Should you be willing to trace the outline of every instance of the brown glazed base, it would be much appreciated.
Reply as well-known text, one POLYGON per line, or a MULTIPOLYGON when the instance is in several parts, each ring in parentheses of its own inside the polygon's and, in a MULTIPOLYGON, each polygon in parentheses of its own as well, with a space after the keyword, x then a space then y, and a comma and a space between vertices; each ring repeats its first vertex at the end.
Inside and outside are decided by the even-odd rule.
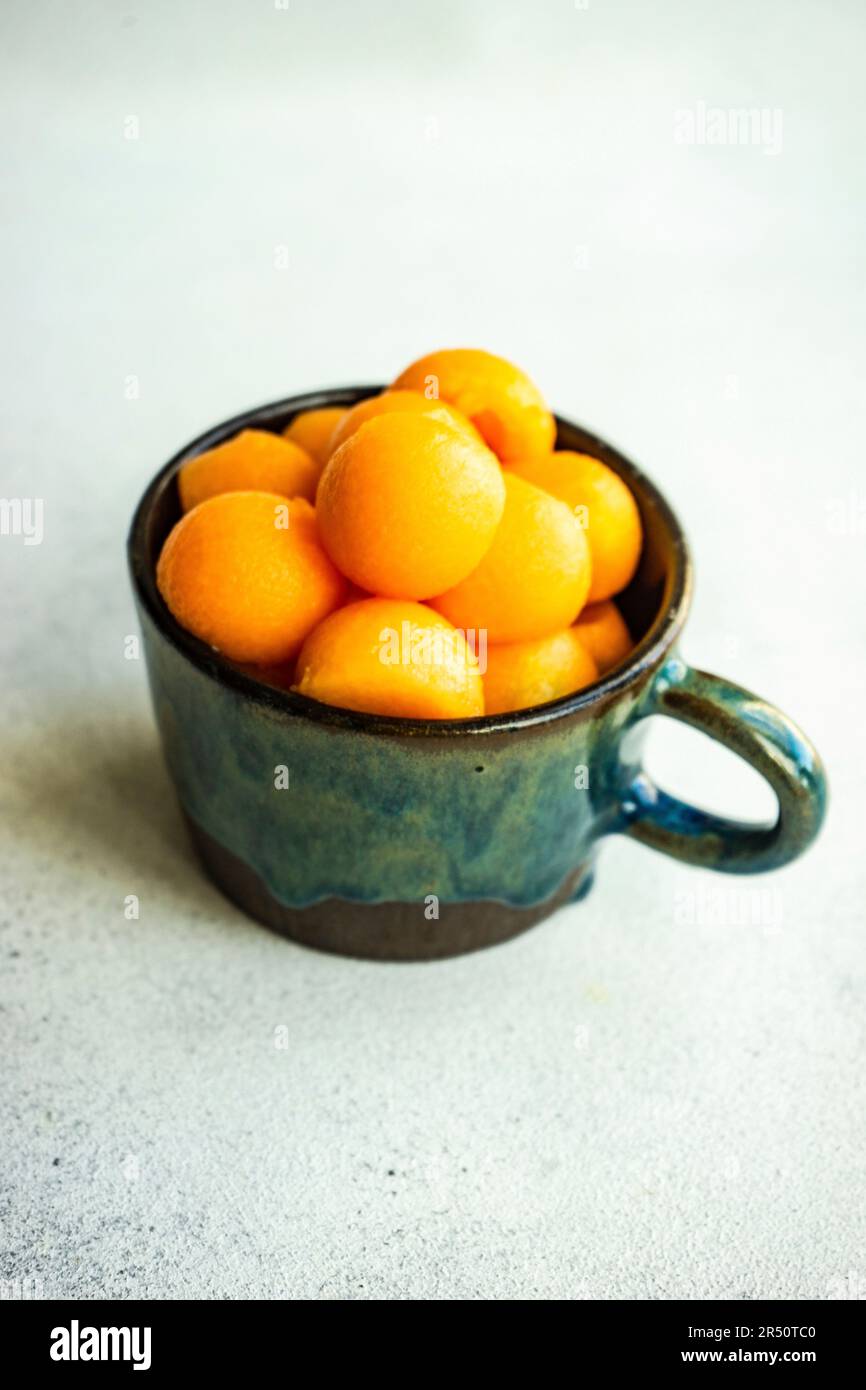
POLYGON ((549 899, 532 907, 520 908, 489 900, 441 904, 439 920, 425 920, 422 903, 394 902, 367 904, 332 898, 304 908, 289 908, 273 897, 254 870, 221 845, 184 812, 194 846, 209 876, 226 896, 250 916, 283 935, 314 949, 361 958, 405 962, 447 958, 502 943, 541 921, 569 901, 584 897, 592 886, 592 861, 581 864, 549 899))

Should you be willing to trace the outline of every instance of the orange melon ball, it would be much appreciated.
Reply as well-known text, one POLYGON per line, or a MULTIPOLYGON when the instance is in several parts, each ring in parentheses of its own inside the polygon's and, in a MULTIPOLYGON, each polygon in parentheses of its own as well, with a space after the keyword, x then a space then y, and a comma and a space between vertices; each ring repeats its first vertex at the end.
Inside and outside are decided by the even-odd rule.
POLYGON ((484 714, 483 684, 476 659, 461 634, 426 606, 410 601, 374 598, 348 605, 331 614, 307 637, 297 662, 296 689, 303 694, 332 705, 376 714, 435 719, 467 718, 484 714))
POLYGON ((366 398, 347 411, 343 418, 336 426, 330 444, 330 449, 333 453, 345 440, 369 420, 384 414, 395 413, 408 413, 425 415, 468 434, 477 442, 483 442, 479 433, 466 417, 443 401, 428 398, 418 391, 410 390, 388 390, 377 396, 366 398))
POLYGON ((541 637, 571 625, 584 604, 592 575, 586 536, 568 506, 507 470, 504 474, 506 498, 502 519, 489 549, 476 569, 458 585, 434 599, 431 604, 455 625, 465 629, 486 630, 489 643, 517 642, 541 637))
POLYGON ((471 349, 452 349, 434 352, 420 358, 404 370, 393 384, 395 388, 414 390, 452 404, 477 428, 490 447, 503 462, 549 453, 554 446, 556 430, 555 421, 538 389, 526 374, 509 362, 486 351, 471 349))
POLYGON ((314 511, 305 499, 289 499, 274 493, 246 491, 219 494, 190 511, 175 525, 164 545, 157 566, 157 585, 170 611, 182 626, 235 661, 268 665, 289 662, 311 629, 344 600, 346 585, 318 542, 314 511))
POLYGON ((313 500, 319 471, 308 453, 293 442, 265 431, 249 429, 241 431, 236 437, 185 462, 177 475, 182 509, 188 511, 211 497, 228 492, 253 490, 277 493, 284 497, 302 496, 313 500))
POLYGON ((586 606, 579 615, 574 629, 581 642, 594 658, 600 673, 604 673, 620 663, 630 651, 633 645, 628 628, 619 610, 612 601, 608 600, 586 606))
POLYGON ((505 504, 503 474, 493 453, 469 436, 423 414, 399 413, 381 415, 368 421, 331 456, 320 481, 317 497, 317 515, 323 544, 337 568, 364 590, 385 597, 423 599, 453 586, 474 569, 491 543, 505 504))
POLYGON ((592 456, 570 451, 557 451, 542 458, 519 460, 511 465, 512 471, 568 504, 586 527, 592 561, 592 581, 588 597, 590 603, 599 602, 621 591, 630 581, 636 570, 642 548, 642 526, 637 504, 625 482, 610 468, 592 456))
POLYGON ((318 466, 320 473, 327 460, 331 451, 330 441, 337 425, 347 412, 346 406, 318 408, 300 412, 283 431, 283 437, 296 444, 306 451, 318 466))
POLYGON ((591 684, 598 676, 598 669, 592 656, 585 648, 572 627, 539 639, 522 642, 489 646, 487 653, 487 667, 484 674, 485 704, 486 714, 493 714, 527 708, 557 699, 591 684))

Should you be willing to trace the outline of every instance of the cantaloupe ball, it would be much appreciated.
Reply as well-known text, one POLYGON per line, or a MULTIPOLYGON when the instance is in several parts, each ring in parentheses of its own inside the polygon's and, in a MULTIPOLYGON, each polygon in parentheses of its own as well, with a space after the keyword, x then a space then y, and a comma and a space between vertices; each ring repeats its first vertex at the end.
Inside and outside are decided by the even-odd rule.
POLYGON ((487 664, 484 678, 486 714, 493 714, 527 708, 557 699, 591 684, 598 676, 597 664, 577 636, 575 628, 571 627, 542 638, 508 644, 490 645, 487 651, 487 664))
POLYGON ((452 586, 474 569, 490 545, 504 508, 505 492, 502 471, 493 453, 470 436, 425 415, 399 412, 374 417, 352 434, 330 458, 319 484, 316 508, 323 545, 339 569, 363 590, 385 597, 424 599, 452 586))
POLYGON ((525 373, 507 360, 485 351, 474 349, 448 349, 426 354, 401 372, 392 388, 419 391, 452 404, 474 424, 488 444, 503 462, 546 454, 553 448, 556 431, 555 421, 538 389, 525 373))
POLYGON ((376 714, 435 719, 466 718, 484 714, 483 684, 477 662, 462 634, 426 606, 410 601, 374 598, 348 605, 331 614, 306 638, 296 666, 296 690, 327 704, 376 714))
POLYGON ((479 565, 459 584, 430 601, 433 606, 460 629, 486 630, 488 642, 516 642, 544 636, 570 626, 583 606, 590 585, 591 567, 586 536, 569 508, 554 497, 506 470, 503 474, 506 492, 505 508, 493 541, 479 565))
POLYGON ((587 605, 579 615, 574 630, 582 643, 595 659, 599 672, 603 674, 617 665, 627 656, 633 645, 628 628, 619 610, 610 599, 594 604, 587 605))
POLYGON ((319 470, 308 453, 296 444, 281 437, 265 431, 251 429, 242 431, 232 439, 191 459, 182 465, 178 475, 178 484, 182 508, 186 512, 213 496, 227 492, 253 490, 277 493, 285 497, 303 496, 310 500, 314 499, 319 470))
POLYGON ((237 662, 277 665, 290 660, 312 628, 343 601, 347 586, 319 543, 313 509, 305 499, 289 500, 275 493, 249 491, 219 494, 191 510, 175 525, 164 545, 157 566, 157 584, 167 606, 181 626, 237 662))
POLYGON ((610 597, 624 589, 635 573, 642 548, 642 527, 638 507, 627 485, 612 469, 591 456, 571 451, 559 451, 540 458, 517 460, 509 466, 513 472, 565 502, 586 525, 593 570, 588 602, 595 603, 610 597))
POLYGON ((372 419, 384 414, 398 413, 424 415, 470 435, 477 443, 483 443, 482 437, 469 420, 453 407, 438 399, 429 399, 419 392, 412 390, 388 390, 377 396, 364 399, 348 410, 335 429, 330 442, 330 453, 334 451, 363 425, 372 419))
POLYGON ((331 441, 335 428, 347 412, 347 407, 343 406, 317 408, 300 412, 283 431, 283 437, 303 448, 312 458, 321 472, 331 452, 331 441))

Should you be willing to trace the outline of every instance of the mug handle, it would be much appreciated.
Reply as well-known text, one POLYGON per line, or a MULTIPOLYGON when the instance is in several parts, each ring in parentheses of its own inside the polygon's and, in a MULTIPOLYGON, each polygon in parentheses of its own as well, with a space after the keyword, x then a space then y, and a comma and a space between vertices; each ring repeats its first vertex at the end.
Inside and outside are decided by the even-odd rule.
POLYGON ((779 710, 745 689, 718 677, 689 667, 681 658, 672 657, 659 669, 641 717, 661 713, 691 725, 739 755, 765 778, 778 798, 778 816, 774 824, 751 824, 715 815, 688 804, 659 788, 642 768, 633 779, 624 802, 625 833, 647 845, 688 863, 731 873, 757 873, 779 868, 803 853, 817 835, 824 817, 827 795, 826 779, 821 759, 802 731, 779 710))

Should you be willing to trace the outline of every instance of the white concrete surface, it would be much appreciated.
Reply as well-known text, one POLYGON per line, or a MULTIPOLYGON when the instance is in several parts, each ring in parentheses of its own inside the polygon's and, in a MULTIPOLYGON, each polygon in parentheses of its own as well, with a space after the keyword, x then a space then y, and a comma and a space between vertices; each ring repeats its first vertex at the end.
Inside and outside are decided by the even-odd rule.
MULTIPOLYGON (((864 11, 859 4, 568 1, 381 3, 98 3, 48 1, 4 12, 0 109, 10 151, 2 235, 3 496, 44 499, 43 544, 0 536, 2 631, 2 1275, 58 1296, 386 1298, 826 1297, 866 1288, 864 1013, 863 733, 866 517, 862 253, 864 11), (592 899, 504 949, 422 968, 365 965, 296 949, 247 922, 204 882, 188 850, 159 758, 141 663, 124 659, 124 637, 136 630, 122 556, 127 521, 141 488, 172 450, 207 424, 256 402, 318 385, 389 376, 420 352, 445 343, 486 345, 524 363, 558 407, 619 443, 658 478, 684 519, 698 560, 698 590, 684 655, 772 697, 804 724, 828 760, 834 800, 823 841, 796 867, 751 883, 692 872, 627 842, 608 845, 592 899), (674 137, 713 108, 766 110, 754 144, 680 144, 674 137), (130 894, 140 897, 139 921, 123 916, 130 894)), ((679 791, 743 814, 765 810, 767 790, 699 737, 668 727, 657 730, 653 766, 679 791)))

